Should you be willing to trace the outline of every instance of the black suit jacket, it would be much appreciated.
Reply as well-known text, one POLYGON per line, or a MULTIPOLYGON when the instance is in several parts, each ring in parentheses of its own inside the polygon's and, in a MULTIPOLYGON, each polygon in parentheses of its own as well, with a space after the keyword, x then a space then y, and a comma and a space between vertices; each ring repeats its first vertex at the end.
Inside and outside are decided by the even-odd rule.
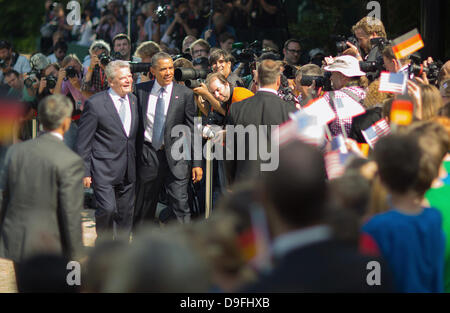
MULTIPOLYGON (((193 154, 194 120, 196 109, 192 90, 184 86, 173 83, 172 92, 165 122, 164 137, 164 147, 165 153, 171 173, 178 179, 184 179, 190 175, 190 166, 201 167, 201 160, 194 160, 191 162, 188 160, 174 160, 171 151, 175 142, 179 143, 183 141, 192 146, 187 157, 192 159, 193 154), (171 132, 174 126, 186 125, 190 132, 189 137, 183 137, 182 133, 177 136, 172 137, 171 132)), ((156 153, 153 149, 146 149, 148 155, 143 156, 143 146, 145 139, 144 134, 147 121, 147 114, 149 97, 155 81, 141 83, 136 85, 135 92, 138 100, 139 114, 139 129, 137 139, 137 162, 139 170, 139 175, 145 180, 150 180, 156 178, 158 172, 159 162, 156 153)))
POLYGON ((95 182, 102 184, 117 184, 122 182, 127 174, 128 182, 134 182, 136 179, 135 152, 135 143, 138 127, 138 113, 136 97, 132 93, 128 94, 132 118, 129 136, 127 136, 123 127, 118 113, 110 96, 107 90, 96 94, 87 100, 80 120, 77 143, 77 150, 84 162, 85 168, 85 177, 92 177, 95 182))
POLYGON ((367 143, 361 131, 368 129, 370 127, 382 118, 382 107, 375 107, 367 110, 364 114, 357 116, 353 118, 350 132, 349 137, 355 140, 359 143, 367 143))
MULTIPOLYGON (((227 125, 241 125, 246 127, 250 125, 255 125, 258 129, 258 136, 267 136, 268 147, 270 147, 271 137, 271 125, 280 125, 289 119, 289 113, 297 111, 297 108, 291 103, 283 100, 273 93, 264 91, 258 91, 255 95, 242 101, 231 104, 227 117, 227 125), (259 133, 259 125, 268 125, 267 132, 259 133)), ((257 160, 253 161, 249 159, 249 139, 246 138, 244 147, 237 146, 238 143, 235 137, 234 143, 235 145, 235 156, 234 160, 227 160, 226 165, 228 178, 232 181, 238 180, 247 176, 250 172, 257 173, 261 162, 259 158, 259 153, 257 153, 257 160), (243 148, 245 149, 245 160, 237 160, 236 151, 243 148)))
POLYGON ((273 269, 270 273, 261 276, 257 282, 244 288, 244 292, 258 293, 275 292, 385 292, 393 292, 393 282, 387 264, 378 258, 371 257, 371 258, 360 255, 355 248, 343 243, 331 240, 318 242, 292 250, 279 260, 276 263, 273 269), (380 263, 381 286, 369 286, 367 282, 367 276, 372 268, 367 269, 367 264, 371 261, 376 261, 380 263))

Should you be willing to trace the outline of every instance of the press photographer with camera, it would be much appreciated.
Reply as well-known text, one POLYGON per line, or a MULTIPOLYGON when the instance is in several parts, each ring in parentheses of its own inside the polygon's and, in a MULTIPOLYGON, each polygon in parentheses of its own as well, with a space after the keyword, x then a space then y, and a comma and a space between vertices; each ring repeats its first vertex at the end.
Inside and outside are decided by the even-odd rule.
POLYGON ((85 71, 83 78, 81 90, 93 94, 108 89, 108 83, 106 78, 105 69, 106 65, 110 62, 111 59, 109 55, 110 53, 110 46, 104 40, 98 40, 93 42, 89 50, 90 58, 90 62, 89 66, 85 71))
POLYGON ((320 96, 323 89, 326 84, 323 70, 318 66, 314 64, 308 64, 303 66, 297 71, 295 79, 295 88, 294 92, 299 96, 297 98, 299 102, 301 107, 305 106, 310 101, 320 96))
POLYGON ((8 41, 4 40, 0 40, 0 84, 4 84, 4 73, 5 73, 12 69, 16 71, 20 74, 24 74, 32 70, 28 59, 24 56, 17 53, 13 51, 13 47, 8 41))

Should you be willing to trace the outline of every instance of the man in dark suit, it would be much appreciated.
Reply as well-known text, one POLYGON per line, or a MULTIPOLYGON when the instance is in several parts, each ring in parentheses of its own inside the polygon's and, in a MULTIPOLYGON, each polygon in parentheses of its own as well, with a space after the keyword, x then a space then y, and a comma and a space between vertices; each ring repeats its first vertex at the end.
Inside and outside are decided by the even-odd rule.
POLYGON ((52 95, 42 100, 38 108, 38 116, 46 132, 35 139, 23 142, 12 146, 7 154, 4 174, 2 180, 3 199, 0 214, 0 257, 10 259, 19 264, 34 255, 45 253, 55 253, 71 259, 82 257, 82 239, 81 212, 83 208, 83 189, 82 185, 83 169, 83 163, 79 156, 70 150, 63 142, 63 135, 69 128, 71 123, 72 103, 68 98, 62 95, 52 95))
MULTIPOLYGON (((283 100, 276 94, 281 84, 281 62, 267 59, 262 61, 257 70, 257 80, 260 87, 255 95, 242 101, 231 104, 227 117, 227 124, 235 126, 251 127, 255 126, 259 138, 250 138, 246 136, 244 147, 240 146, 237 139, 242 135, 238 134, 234 141, 235 146, 234 148, 235 156, 233 160, 227 160, 225 164, 228 176, 233 182, 245 178, 250 174, 260 175, 261 166, 261 154, 256 151, 251 151, 251 142, 258 142, 258 148, 261 149, 260 140, 267 140, 268 153, 270 152, 271 142, 271 125, 280 125, 289 119, 289 113, 294 112, 298 109, 292 104, 283 100), (244 160, 239 160, 236 151, 243 148, 245 149, 245 156, 244 160), (252 154, 256 155, 256 160, 252 159, 252 154)), ((231 128, 227 127, 227 138, 229 137, 228 130, 231 128)))
POLYGON ((326 225, 327 188, 325 167, 323 157, 320 151, 314 147, 298 141, 293 141, 279 148, 279 166, 275 171, 265 172, 257 187, 261 203, 265 211, 272 240, 273 268, 266 274, 261 275, 257 282, 244 288, 248 292, 383 292, 390 291, 392 284, 387 265, 378 258, 369 258, 358 254, 356 246, 335 240, 330 227, 326 225), (373 285, 367 266, 370 261, 377 261, 381 268, 379 281, 382 285, 373 285))
POLYGON ((184 152, 189 152, 189 156, 182 159, 176 158, 171 148, 180 140, 187 140, 193 147, 193 121, 196 109, 193 92, 185 86, 173 83, 174 73, 173 60, 168 54, 161 52, 153 55, 151 71, 156 80, 135 85, 140 115, 137 143, 138 188, 134 223, 136 227, 145 220, 154 220, 159 193, 164 186, 168 196, 169 208, 173 211, 179 222, 184 223, 190 222, 191 215, 188 204, 188 187, 192 166, 192 179, 194 183, 202 180, 201 160, 192 160, 193 150, 184 152), (173 129, 182 125, 190 130, 184 139, 181 135, 174 137, 170 134, 173 129))
POLYGON ((97 238, 105 237, 105 232, 115 231, 114 237, 122 237, 127 241, 131 231, 134 207, 136 171, 135 164, 135 143, 138 127, 138 114, 136 97, 131 93, 133 81, 129 63, 124 61, 112 61, 106 68, 106 73, 110 89, 96 94, 87 100, 80 121, 77 145, 77 150, 84 160, 85 169, 84 186, 89 188, 92 182, 97 207, 95 211, 97 238))

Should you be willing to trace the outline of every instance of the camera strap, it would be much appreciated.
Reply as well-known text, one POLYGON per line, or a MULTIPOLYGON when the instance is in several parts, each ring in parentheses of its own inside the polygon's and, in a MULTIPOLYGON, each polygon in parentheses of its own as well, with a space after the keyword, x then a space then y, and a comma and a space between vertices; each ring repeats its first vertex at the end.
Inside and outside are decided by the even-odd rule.
POLYGON ((363 104, 363 99, 361 98, 355 93, 350 90, 344 89, 339 90, 344 93, 354 100, 355 101, 361 104, 362 106, 363 104))

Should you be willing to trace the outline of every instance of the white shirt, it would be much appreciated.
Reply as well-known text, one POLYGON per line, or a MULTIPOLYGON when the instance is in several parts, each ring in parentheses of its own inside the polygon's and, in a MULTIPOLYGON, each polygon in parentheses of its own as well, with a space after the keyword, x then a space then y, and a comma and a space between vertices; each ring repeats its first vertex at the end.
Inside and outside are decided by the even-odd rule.
POLYGON ((51 131, 52 132, 48 132, 55 137, 56 137, 62 141, 64 140, 63 135, 61 135, 61 134, 57 132, 51 131))
POLYGON ((282 257, 290 251, 296 249, 318 242, 326 240, 331 238, 331 230, 329 226, 323 225, 318 225, 294 231, 281 235, 275 239, 273 243, 272 248, 273 255, 278 257, 282 257))
MULTIPOLYGON (((153 87, 151 92, 149 96, 147 114, 146 112, 147 120, 145 131, 145 140, 151 143, 152 142, 153 128, 157 100, 160 92, 161 87, 155 78, 153 87)), ((167 113, 171 98, 171 95, 173 87, 173 82, 168 85, 164 87, 165 91, 163 95, 164 103, 164 115, 166 119, 167 113)), ((163 145, 164 143, 164 137, 163 139, 163 145)))
POLYGON ((272 93, 276 95, 278 95, 277 91, 273 89, 269 88, 259 88, 258 91, 263 91, 272 93))
MULTIPOLYGON (((127 136, 129 136, 129 134, 131 127, 131 110, 129 100, 127 94, 124 99, 125 99, 126 107, 125 121, 122 125, 125 131, 127 136)), ((108 93, 112 100, 119 116, 120 118, 120 111, 121 103, 120 98, 121 98, 111 87, 108 92, 108 93)))

